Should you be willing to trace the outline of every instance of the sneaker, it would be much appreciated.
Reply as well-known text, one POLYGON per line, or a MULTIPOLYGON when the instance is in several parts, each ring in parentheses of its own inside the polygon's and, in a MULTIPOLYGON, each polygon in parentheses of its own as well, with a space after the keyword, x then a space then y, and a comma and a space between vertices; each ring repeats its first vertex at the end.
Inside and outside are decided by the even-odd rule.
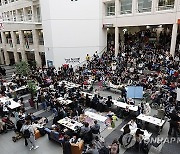
POLYGON ((36 146, 32 149, 36 150, 35 149, 39 148, 39 146, 36 146))
POLYGON ((29 150, 31 151, 33 149, 33 145, 29 150))

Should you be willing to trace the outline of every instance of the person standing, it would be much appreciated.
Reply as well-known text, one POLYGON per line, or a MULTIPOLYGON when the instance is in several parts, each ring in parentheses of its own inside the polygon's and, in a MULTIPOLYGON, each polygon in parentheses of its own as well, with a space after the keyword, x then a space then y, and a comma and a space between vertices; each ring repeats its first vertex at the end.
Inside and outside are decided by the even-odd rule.
POLYGON ((63 148, 63 154, 72 154, 71 147, 71 145, 69 141, 69 136, 65 135, 64 137, 63 148))
POLYGON ((124 86, 122 86, 121 91, 121 97, 124 98, 125 103, 127 103, 127 92, 124 86))
POLYGON ((36 146, 35 143, 35 136, 33 126, 31 124, 30 120, 27 120, 22 128, 21 132, 22 131, 23 132, 25 140, 25 145, 27 146, 28 145, 29 146, 29 150, 35 149, 34 150, 40 147, 38 146, 36 146))
POLYGON ((178 129, 178 123, 180 120, 180 118, 177 114, 175 110, 173 110, 171 114, 170 112, 170 122, 169 120, 170 124, 170 127, 168 133, 169 136, 172 135, 172 131, 174 130, 173 135, 175 137, 177 137, 178 129))

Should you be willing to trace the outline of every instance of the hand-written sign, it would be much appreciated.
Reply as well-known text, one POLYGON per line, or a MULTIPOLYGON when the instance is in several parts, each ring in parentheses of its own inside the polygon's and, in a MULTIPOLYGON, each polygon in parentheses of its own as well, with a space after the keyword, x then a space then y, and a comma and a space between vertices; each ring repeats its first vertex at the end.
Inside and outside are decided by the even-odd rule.
POLYGON ((68 63, 80 63, 80 58, 65 58, 65 62, 68 63))

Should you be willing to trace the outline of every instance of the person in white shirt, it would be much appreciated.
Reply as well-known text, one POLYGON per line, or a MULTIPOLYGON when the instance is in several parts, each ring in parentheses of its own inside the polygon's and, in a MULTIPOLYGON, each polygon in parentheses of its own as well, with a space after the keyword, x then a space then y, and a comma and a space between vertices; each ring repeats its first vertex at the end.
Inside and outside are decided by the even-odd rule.
POLYGON ((129 126, 130 130, 135 130, 137 127, 137 125, 134 119, 131 119, 130 124, 129 122, 129 126))
POLYGON ((146 103, 144 107, 144 114, 146 115, 150 115, 151 113, 151 108, 149 104, 150 103, 146 103))

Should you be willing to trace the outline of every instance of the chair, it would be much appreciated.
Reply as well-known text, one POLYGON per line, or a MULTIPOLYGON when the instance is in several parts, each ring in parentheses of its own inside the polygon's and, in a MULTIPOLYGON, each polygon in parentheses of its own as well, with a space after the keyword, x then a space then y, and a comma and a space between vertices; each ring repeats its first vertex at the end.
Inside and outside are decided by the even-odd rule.
POLYGON ((40 131, 38 130, 36 130, 34 134, 35 134, 35 139, 37 139, 41 137, 40 131))
POLYGON ((82 154, 82 153, 84 146, 84 142, 82 139, 80 142, 76 144, 72 143, 71 144, 71 150, 73 154, 82 154))

